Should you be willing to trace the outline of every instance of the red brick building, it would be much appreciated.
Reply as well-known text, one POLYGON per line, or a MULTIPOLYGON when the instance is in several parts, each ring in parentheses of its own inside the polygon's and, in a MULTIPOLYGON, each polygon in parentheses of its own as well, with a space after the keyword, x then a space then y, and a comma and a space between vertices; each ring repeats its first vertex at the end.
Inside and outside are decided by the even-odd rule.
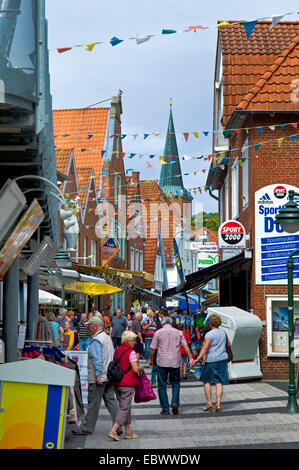
MULTIPOLYGON (((298 70, 299 64, 299 22, 281 22, 270 30, 271 22, 262 21, 257 23, 248 41, 243 25, 237 24, 219 28, 215 73, 213 157, 206 185, 213 190, 219 190, 219 224, 227 220, 236 219, 243 224, 248 235, 247 248, 252 250, 252 260, 236 271, 224 273, 220 280, 220 306, 234 305, 252 312, 260 317, 264 326, 260 342, 261 369, 264 377, 279 378, 287 377, 288 372, 287 345, 287 337, 282 324, 277 326, 276 317, 285 315, 287 303, 287 289, 286 282, 259 282, 258 277, 258 221, 261 207, 270 207, 273 202, 273 192, 269 195, 266 190, 262 193, 263 188, 282 185, 299 186, 299 139, 297 135, 297 127, 299 120, 298 70), (256 200, 256 191, 260 191, 261 201, 256 200), (262 198, 270 198, 265 203, 262 198)), ((299 285, 294 286, 295 303, 295 318, 299 313, 299 285)), ((285 204, 287 196, 280 203, 285 204)), ((278 233, 274 228, 273 236, 278 233)))

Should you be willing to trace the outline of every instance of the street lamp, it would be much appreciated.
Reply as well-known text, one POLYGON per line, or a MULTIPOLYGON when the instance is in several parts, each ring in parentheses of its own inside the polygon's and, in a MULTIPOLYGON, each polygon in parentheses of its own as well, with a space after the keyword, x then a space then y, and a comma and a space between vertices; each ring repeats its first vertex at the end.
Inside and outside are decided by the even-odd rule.
MULTIPOLYGON (((290 253, 287 263, 288 283, 288 321, 289 327, 288 331, 289 341, 289 376, 288 397, 287 412, 291 414, 299 412, 299 408, 297 403, 296 396, 297 390, 295 382, 294 365, 294 310, 293 287, 293 273, 294 267, 293 256, 299 252, 299 249, 296 249, 290 253)), ((299 194, 292 190, 289 190, 289 201, 279 210, 274 222, 276 224, 280 224, 283 230, 288 233, 296 233, 299 229, 299 209, 294 199, 295 196, 299 196, 299 194)))

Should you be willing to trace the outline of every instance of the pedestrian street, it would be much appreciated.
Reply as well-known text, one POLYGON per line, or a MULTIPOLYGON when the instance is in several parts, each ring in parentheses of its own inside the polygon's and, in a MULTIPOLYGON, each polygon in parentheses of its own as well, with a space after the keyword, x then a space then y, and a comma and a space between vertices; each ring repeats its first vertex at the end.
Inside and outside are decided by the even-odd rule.
MULTIPOLYGON (((74 436, 70 431, 75 427, 68 425, 66 432, 65 449, 121 449, 125 450, 142 449, 289 449, 299 449, 299 414, 286 414, 287 394, 287 381, 276 382, 257 380, 232 383, 224 387, 224 392, 221 413, 201 411, 206 402, 202 383, 189 373, 187 380, 181 382, 179 415, 160 416, 161 407, 158 399, 147 403, 137 404, 133 402, 132 411, 132 430, 140 435, 140 439, 124 440, 122 435, 120 442, 113 442, 107 435, 111 427, 111 417, 102 403, 95 431, 92 435, 85 437, 74 436)), ((150 370, 145 360, 139 361, 145 368, 146 373, 150 378, 150 370)), ((171 386, 168 384, 168 394, 171 399, 171 386)), ((215 396, 215 387, 213 387, 213 400, 215 396)), ((156 387, 154 392, 158 396, 156 387)))

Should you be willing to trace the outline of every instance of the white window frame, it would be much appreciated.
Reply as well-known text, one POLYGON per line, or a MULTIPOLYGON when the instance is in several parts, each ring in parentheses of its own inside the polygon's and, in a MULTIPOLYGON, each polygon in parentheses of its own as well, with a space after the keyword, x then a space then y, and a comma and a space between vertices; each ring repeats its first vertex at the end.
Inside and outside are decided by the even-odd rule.
POLYGON ((230 220, 229 219, 229 182, 228 178, 229 178, 228 174, 226 175, 224 186, 224 200, 225 206, 224 221, 230 220))
POLYGON ((96 266, 96 242, 95 240, 91 240, 90 249, 91 256, 90 261, 90 265, 92 266, 96 266))
POLYGON ((135 250, 135 271, 139 271, 139 261, 140 263, 139 254, 139 250, 135 250))
POLYGON ((84 264, 86 264, 87 252, 87 236, 84 236, 83 243, 83 258, 84 256, 83 260, 84 264))
POLYGON ((135 251, 133 247, 130 247, 130 268, 133 272, 135 269, 135 251))
POLYGON ((239 216, 239 169, 238 158, 236 158, 231 168, 231 209, 232 219, 237 219, 239 216))
POLYGON ((142 271, 143 271, 143 251, 140 251, 139 253, 140 259, 140 263, 139 270, 142 271))
MULTIPOLYGON (((266 295, 266 302, 267 336, 267 357, 288 357, 288 352, 273 352, 272 347, 272 331, 273 333, 272 326, 273 319, 272 312, 272 301, 279 302, 288 302, 288 295, 266 295)), ((299 301, 299 296, 294 294, 294 304, 299 301)), ((294 351, 295 356, 299 358, 299 352, 295 353, 294 351)), ((288 333, 287 335, 287 341, 288 339, 288 333)))
POLYGON ((249 163, 248 154, 249 156, 248 147, 248 139, 246 139, 242 151, 242 158, 246 158, 246 159, 242 164, 242 207, 243 211, 246 210, 249 204, 249 163))

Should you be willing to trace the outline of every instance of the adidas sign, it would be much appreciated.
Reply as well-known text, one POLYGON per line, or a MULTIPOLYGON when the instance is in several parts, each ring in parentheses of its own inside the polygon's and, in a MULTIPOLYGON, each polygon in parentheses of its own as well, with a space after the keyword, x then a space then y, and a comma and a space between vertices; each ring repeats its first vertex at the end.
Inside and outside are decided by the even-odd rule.
POLYGON ((273 204, 273 202, 270 197, 268 193, 266 193, 259 199, 258 204, 273 204))

